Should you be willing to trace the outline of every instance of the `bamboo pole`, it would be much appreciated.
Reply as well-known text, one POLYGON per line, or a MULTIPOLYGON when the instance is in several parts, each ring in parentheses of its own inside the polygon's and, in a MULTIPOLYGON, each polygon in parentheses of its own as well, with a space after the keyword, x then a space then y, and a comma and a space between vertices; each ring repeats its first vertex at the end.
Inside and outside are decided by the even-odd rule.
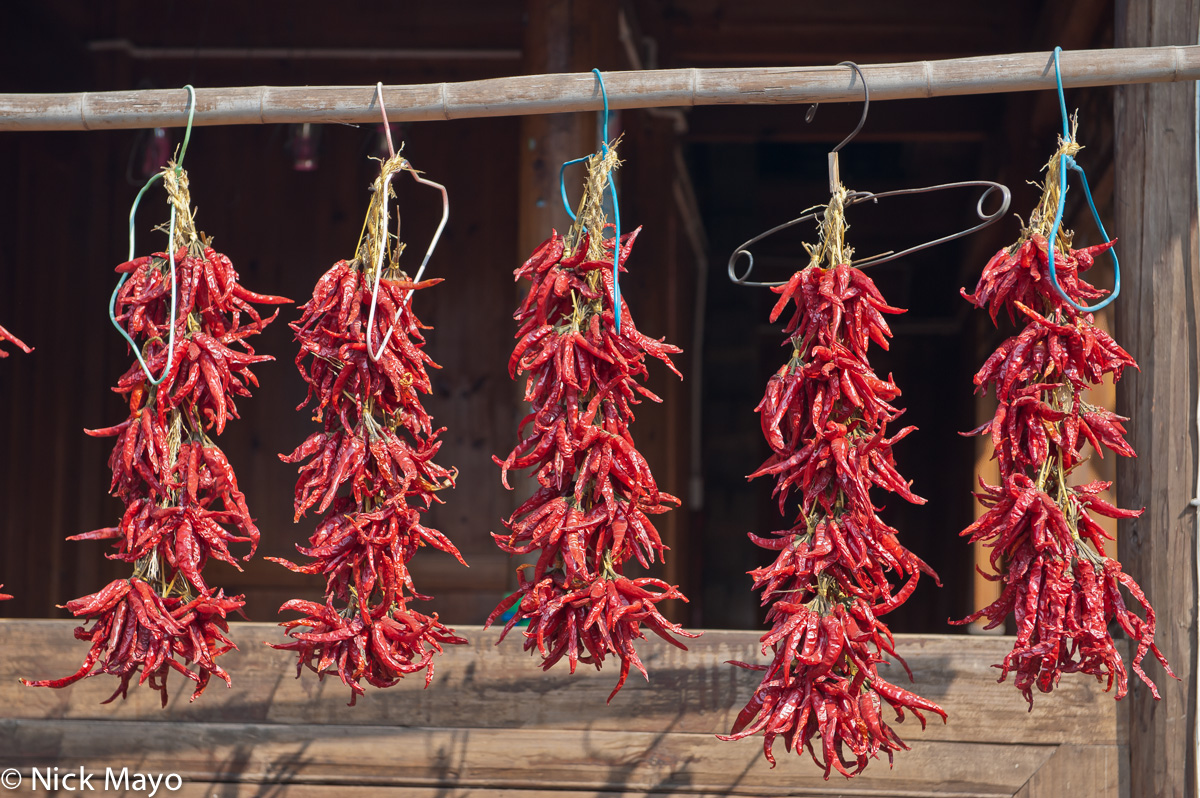
MULTIPOLYGON (((608 72, 604 77, 612 109, 707 105, 790 104, 861 101, 862 92, 848 67, 814 67, 685 69, 608 72)), ((464 82, 392 86, 383 89, 389 120, 418 121, 541 114, 599 110, 601 103, 596 81, 590 73, 521 76, 464 82)), ((53 94, 0 94, 0 131, 79 130, 183 126, 188 95, 175 89, 53 94)), ((1050 53, 1038 52, 863 66, 873 100, 1044 90, 1055 86, 1050 53)), ((367 123, 379 120, 373 86, 257 87, 197 89, 195 125, 302 123, 367 123)), ((1061 56, 1062 81, 1067 88, 1200 79, 1200 45, 1066 51, 1061 56)))

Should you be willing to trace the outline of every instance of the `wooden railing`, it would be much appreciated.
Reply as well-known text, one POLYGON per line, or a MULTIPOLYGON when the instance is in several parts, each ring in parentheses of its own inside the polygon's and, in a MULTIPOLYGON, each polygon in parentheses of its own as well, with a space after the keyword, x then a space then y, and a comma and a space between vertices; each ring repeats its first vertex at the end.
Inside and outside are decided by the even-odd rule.
MULTIPOLYGON (((899 647, 915 673, 917 691, 948 710, 948 725, 934 717, 924 732, 911 716, 895 727, 912 750, 875 763, 851 782, 834 773, 827 782, 807 754, 795 756, 776 743, 777 769, 767 766, 759 739, 730 743, 716 740, 751 694, 757 675, 726 664, 726 660, 762 660, 752 631, 708 631, 684 653, 656 639, 639 644, 651 676, 648 684, 635 674, 609 706, 604 702, 616 679, 616 667, 542 670, 521 648, 519 632, 496 648, 494 630, 459 628, 472 643, 446 650, 428 690, 420 674, 386 690, 371 690, 349 708, 350 691, 334 677, 320 682, 307 670, 297 681, 293 655, 263 645, 281 639, 278 626, 256 623, 233 624, 233 637, 242 649, 220 660, 233 676, 233 689, 215 681, 195 704, 183 679, 172 676, 170 702, 161 710, 156 691, 133 688, 128 699, 103 706, 117 679, 99 675, 62 690, 23 687, 16 677, 53 678, 75 671, 86 649, 68 621, 0 620, 0 768, 18 768, 28 792, 30 767, 93 772, 118 771, 179 774, 185 787, 169 795, 368 796, 382 787, 403 788, 401 795, 530 798, 582 795, 759 795, 1113 797, 1127 795, 1128 740, 1117 704, 1092 679, 1066 676, 1052 696, 1037 695, 1032 712, 1010 683, 997 684, 993 665, 1012 647, 1012 637, 899 636, 899 647)), ((899 666, 889 675, 904 684, 899 666)))

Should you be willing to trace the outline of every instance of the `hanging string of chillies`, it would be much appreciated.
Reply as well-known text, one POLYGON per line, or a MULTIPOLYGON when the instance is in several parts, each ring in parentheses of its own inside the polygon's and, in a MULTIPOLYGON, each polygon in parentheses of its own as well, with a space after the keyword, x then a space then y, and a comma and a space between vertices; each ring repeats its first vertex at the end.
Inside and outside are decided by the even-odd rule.
POLYGON ((649 678, 633 644, 644 628, 686 650, 672 635, 697 637, 663 616, 656 605, 667 599, 686 599, 677 587, 655 578, 628 578, 624 573, 627 561, 636 558, 644 567, 661 560, 667 548, 649 518, 679 505, 678 498, 660 491, 645 459, 637 450, 629 430, 638 396, 662 401, 637 381, 647 377, 646 356, 656 357, 678 374, 669 356, 682 350, 639 333, 622 299, 620 332, 614 324, 613 285, 614 246, 622 272, 640 228, 616 240, 605 238, 604 191, 618 162, 614 144, 589 158, 585 194, 574 226, 564 238, 554 232, 514 274, 531 282, 529 293, 516 313, 518 342, 509 361, 509 376, 526 375, 525 399, 533 406, 519 427, 520 442, 503 461, 495 457, 507 489, 509 470, 531 468, 540 487, 504 522, 509 534, 492 534, 502 551, 520 556, 538 552, 537 563, 518 568, 519 587, 490 614, 485 627, 512 608, 500 640, 519 622, 528 621, 523 649, 539 653, 544 670, 566 657, 572 674, 580 662, 600 668, 608 654, 621 659, 620 677, 608 700, 621 689, 632 666, 649 678))
POLYGON ((108 462, 112 472, 110 493, 123 501, 126 509, 118 525, 73 536, 69 540, 113 540, 116 551, 107 557, 133 564, 133 574, 64 606, 93 625, 75 629, 75 638, 90 642, 90 649, 77 673, 58 680, 21 681, 30 686, 63 687, 100 672, 117 676, 120 684, 108 701, 125 696, 134 678, 160 691, 163 707, 167 702, 167 674, 173 669, 195 683, 192 701, 199 697, 214 674, 230 685, 231 679, 215 659, 236 647, 228 638, 227 616, 245 605, 242 596, 228 597, 205 580, 202 572, 210 557, 240 568, 229 545, 249 543, 248 561, 260 537, 230 464, 209 433, 221 434, 228 418, 238 418, 234 398, 250 396, 249 386, 258 384, 249 366, 274 359, 254 352, 246 340, 266 327, 279 313, 263 318, 253 304, 284 304, 291 300, 253 293, 241 286, 233 266, 194 225, 187 173, 173 163, 164 168, 163 179, 176 216, 170 252, 160 252, 122 264, 115 270, 125 276, 113 300, 114 318, 139 348, 146 365, 134 362, 113 388, 129 402, 129 418, 114 427, 85 431, 91 436, 117 438, 108 462), (148 379, 145 368, 162 378, 156 385, 148 379))
MULTIPOLYGON (((1114 382, 1136 361, 1096 324, 1092 313, 1081 312, 1064 300, 1049 278, 1048 240, 1061 193, 1059 160, 1082 149, 1073 139, 1061 144, 1049 163, 1043 196, 1017 243, 998 251, 986 265, 974 294, 961 293, 978 308, 987 308, 994 323, 1001 309, 1024 328, 1003 342, 973 377, 979 392, 993 388, 998 402, 994 417, 971 434, 989 434, 1000 471, 1000 485, 982 484, 977 497, 987 511, 961 534, 992 548, 990 563, 1004 587, 998 600, 956 624, 986 618, 989 630, 1014 615, 1017 637, 1013 648, 1000 665, 1002 682, 1010 672, 1032 708, 1033 688, 1050 693, 1064 673, 1086 673, 1117 687, 1117 700, 1127 694, 1127 674, 1109 628, 1113 621, 1138 645, 1131 666, 1158 699, 1159 693, 1140 665, 1149 651, 1174 676, 1154 642, 1155 614, 1139 586, 1105 550, 1106 533, 1092 515, 1134 519, 1143 511, 1117 508, 1099 496, 1112 485, 1105 481, 1071 485, 1072 472, 1084 461, 1083 446, 1089 441, 1101 457, 1104 448, 1123 456, 1136 456, 1125 437, 1124 417, 1086 403, 1082 393, 1111 375, 1114 382), (1121 591, 1122 585, 1142 608, 1144 618, 1129 610, 1121 591)), ((1055 243, 1054 258, 1059 286, 1078 305, 1108 294, 1080 277, 1113 242, 1076 250, 1071 248, 1072 232, 1059 230, 1055 243)))
POLYGON ((432 391, 426 367, 438 367, 424 350, 423 328, 411 308, 413 291, 442 282, 436 279, 413 283, 397 266, 403 243, 390 248, 385 220, 391 176, 410 165, 397 155, 382 163, 355 258, 339 261, 318 280, 312 296, 292 328, 301 347, 295 363, 310 390, 298 410, 312 403, 322 427, 282 461, 301 464, 294 503, 296 521, 312 508, 325 514, 306 546, 296 547, 310 561, 302 565, 274 559, 294 572, 326 577, 324 603, 291 599, 279 610, 299 612, 303 617, 281 623, 293 641, 273 646, 298 653, 297 676, 306 667, 319 675, 335 674, 352 690, 350 705, 365 691, 361 681, 379 688, 394 685, 402 676, 425 669, 427 687, 434 674, 434 657, 444 645, 467 643, 432 615, 411 608, 412 601, 432 599, 416 591, 407 565, 420 547, 429 545, 467 564, 446 535, 419 522, 437 498, 436 491, 453 487, 457 473, 432 461, 442 444, 418 395, 432 391), (370 312, 377 292, 377 313, 370 312))
MULTIPOLYGON (((14 336, 4 327, 0 326, 0 343, 7 341, 15 344, 23 351, 27 354, 31 353, 33 349, 14 336)), ((14 597, 10 594, 0 593, 0 601, 10 600, 14 597)), ((0 347, 0 358, 4 358, 8 357, 9 353, 0 347)), ((4 585, 0 584, 0 590, 4 585)))
POLYGON ((792 357, 770 380, 757 410, 772 455, 749 479, 773 475, 780 513, 788 516, 789 495, 800 494, 794 524, 767 537, 749 534, 756 545, 779 554, 771 565, 750 571, 772 629, 761 638, 763 654, 772 653, 770 665, 732 664, 764 673, 761 683, 723 741, 763 734, 765 758, 774 766, 773 742, 781 736, 788 751, 809 752, 828 778, 833 768, 849 778, 863 771, 870 759, 908 747, 881 716, 886 703, 902 721, 907 708, 925 725, 924 710, 947 717, 937 705, 886 681, 877 671, 886 653, 912 672, 896 652, 892 635, 880 617, 900 606, 912 593, 922 572, 936 578, 932 569, 897 541, 897 531, 880 520, 869 494, 877 486, 915 504, 924 503, 896 471, 891 447, 916 429, 908 426, 887 438, 887 426, 904 412, 891 404, 901 393, 892 380, 877 377, 866 358, 871 340, 886 350, 891 332, 883 315, 904 312, 887 304, 869 276, 848 264, 851 250, 844 245, 846 189, 840 187, 824 214, 819 245, 808 248, 811 263, 773 291, 781 295, 769 318, 772 323, 792 304, 792 315, 785 329, 792 357), (898 589, 888 579, 891 572, 905 580, 898 589))

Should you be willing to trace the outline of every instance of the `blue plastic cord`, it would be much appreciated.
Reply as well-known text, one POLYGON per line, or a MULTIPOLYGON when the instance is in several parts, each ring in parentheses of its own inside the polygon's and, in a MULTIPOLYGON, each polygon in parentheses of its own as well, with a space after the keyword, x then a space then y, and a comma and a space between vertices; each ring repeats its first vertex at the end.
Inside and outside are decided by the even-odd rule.
MULTIPOLYGON (((122 275, 110 298, 108 311, 111 323, 129 344, 150 384, 154 386, 161 384, 171 369, 174 351, 177 292, 177 279, 174 246, 174 238, 176 223, 176 210, 173 202, 170 206, 169 238, 167 247, 171 273, 171 323, 168 341, 168 359, 158 379, 154 378, 137 344, 116 319, 115 306, 118 293, 129 276, 128 272, 122 275)), ((135 253, 135 217, 140 201, 150 187, 164 175, 160 172, 151 177, 136 195, 129 216, 129 252, 128 261, 133 261, 135 253)), ((193 124, 195 108, 195 88, 189 84, 184 87, 189 93, 188 117, 184 140, 181 146, 175 169, 177 175, 182 173, 182 163, 186 153, 193 124)))
MULTIPOLYGON (((613 298, 615 329, 619 336, 621 327, 621 309, 619 279, 619 261, 621 234, 621 223, 619 205, 615 185, 610 175, 608 181, 608 186, 613 205, 615 235, 613 249, 613 298)), ((598 81, 603 100, 602 132, 600 144, 602 157, 606 158, 609 152, 607 141, 608 137, 609 105, 606 89, 600 69, 591 70, 598 81)), ((570 206, 565 185, 565 170, 568 166, 587 161, 592 156, 585 156, 564 162, 560 168, 560 192, 564 208, 572 221, 576 221, 577 217, 570 206)))
POLYGON ((589 160, 590 156, 583 156, 563 163, 560 168, 560 191, 563 205, 566 212, 570 217, 573 223, 578 218, 570 206, 565 185, 565 169, 569 166, 589 160))
MULTIPOLYGON (((1085 196, 1095 221, 1106 243, 1111 242, 1097 211, 1084 171, 1071 156, 1064 154, 1059 161, 1059 193, 1057 209, 1048 243, 1048 265, 1051 281, 1062 298, 1075 309, 1081 312, 1094 312, 1106 307, 1116 299, 1120 292, 1120 267, 1118 258, 1114 249, 1110 248, 1107 252, 1112 256, 1114 267, 1114 286, 1111 294, 1093 306, 1084 306, 1077 303, 1066 294, 1057 278, 1055 264, 1055 242, 1063 217, 1067 180, 1066 170, 1068 166, 1080 175, 1085 196)), ((1074 141, 1070 131, 1059 61, 1062 47, 1056 47, 1053 56, 1062 123, 1064 141, 1074 141)))

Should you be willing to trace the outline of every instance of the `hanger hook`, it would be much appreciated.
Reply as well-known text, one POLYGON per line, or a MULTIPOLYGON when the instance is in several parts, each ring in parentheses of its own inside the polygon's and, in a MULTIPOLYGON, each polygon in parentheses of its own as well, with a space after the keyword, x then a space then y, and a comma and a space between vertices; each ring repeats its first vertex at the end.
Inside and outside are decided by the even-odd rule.
POLYGON ((390 157, 395 157, 395 152, 391 132, 391 128, 387 116, 383 96, 383 85, 381 81, 377 82, 376 95, 381 114, 390 157))
POLYGON ((837 66, 850 66, 858 76, 862 83, 864 95, 864 104, 859 122, 852 132, 836 146, 832 150, 833 153, 837 153, 859 133, 863 127, 867 118, 869 106, 869 88, 864 75, 860 67, 855 63, 851 61, 842 61, 837 66))

